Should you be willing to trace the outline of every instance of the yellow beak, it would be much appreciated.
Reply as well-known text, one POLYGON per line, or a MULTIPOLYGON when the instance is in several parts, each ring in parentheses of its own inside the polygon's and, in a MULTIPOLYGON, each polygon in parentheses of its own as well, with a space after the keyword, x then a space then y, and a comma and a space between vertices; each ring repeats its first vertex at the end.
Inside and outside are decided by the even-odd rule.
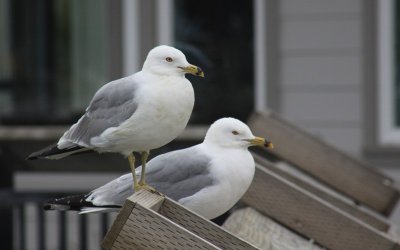
POLYGON ((268 141, 264 138, 258 137, 253 138, 255 139, 247 139, 246 141, 250 142, 250 144, 255 146, 266 147, 272 149, 274 148, 273 143, 269 141, 268 141))
POLYGON ((204 77, 204 73, 202 69, 200 67, 193 65, 188 65, 190 66, 182 67, 178 67, 180 68, 186 73, 187 73, 198 76, 203 77, 204 77))

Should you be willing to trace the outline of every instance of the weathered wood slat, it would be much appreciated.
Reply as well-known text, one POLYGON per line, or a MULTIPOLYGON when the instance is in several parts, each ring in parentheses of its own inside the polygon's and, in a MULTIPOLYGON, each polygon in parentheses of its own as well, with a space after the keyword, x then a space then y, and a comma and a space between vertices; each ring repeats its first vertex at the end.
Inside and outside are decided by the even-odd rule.
POLYGON ((160 210, 160 214, 161 214, 178 224, 215 245, 220 247, 224 249, 237 250, 241 249, 256 250, 256 247, 238 238, 229 232, 215 224, 204 218, 186 209, 179 204, 172 200, 167 197, 166 198, 160 210))
POLYGON ((141 190, 127 199, 119 215, 104 239, 102 246, 106 249, 236 249, 238 250, 251 249, 257 250, 257 248, 229 233, 229 232, 206 219, 190 211, 166 197, 151 193, 145 190, 141 190))
MULTIPOLYGON (((136 204, 129 217, 116 240, 116 241, 129 250, 132 243, 136 245, 141 249, 183 249, 221 249, 196 235, 192 233, 188 230, 171 221, 166 219, 155 211, 142 207, 140 204, 136 204)), ((112 246, 112 249, 120 249, 117 246, 112 246)))
POLYGON ((124 225, 131 213, 133 209, 135 204, 131 202, 125 202, 125 203, 112 225, 110 229, 107 233, 104 239, 103 238, 102 247, 105 249, 112 249, 113 245, 114 245, 116 240, 124 225))
POLYGON ((262 156, 253 153, 253 156, 256 162, 267 169, 277 174, 287 180, 310 192, 340 209, 353 216, 363 221, 379 230, 383 232, 387 232, 390 226, 389 222, 376 214, 375 216, 372 212, 369 213, 366 211, 360 209, 357 205, 346 202, 338 198, 333 196, 319 188, 316 187, 298 178, 277 168, 274 164, 270 162, 265 160, 262 156))
POLYGON ((344 212, 325 201, 257 164, 255 177, 251 186, 245 195, 242 199, 243 202, 303 235, 312 239, 327 248, 335 250, 347 249, 354 250, 374 249, 387 250, 391 250, 398 245, 385 234, 344 212))
POLYGON ((273 249, 296 250, 302 249, 305 250, 323 250, 323 248, 315 244, 310 240, 303 237, 289 229, 279 223, 260 213, 251 207, 239 209, 234 211, 224 223, 223 227, 235 234, 253 243, 261 249, 266 249, 270 250, 273 249))
POLYGON ((386 215, 390 213, 399 196, 398 192, 393 186, 392 180, 374 171, 370 165, 354 158, 342 152, 311 135, 292 125, 272 112, 260 114, 253 114, 248 123, 254 134, 267 136, 273 142, 275 147, 272 153, 284 160, 290 162, 333 188, 374 209, 386 215))
POLYGON ((104 240, 102 246, 106 249, 144 249, 196 249, 221 249, 212 244, 182 227, 172 221, 167 219, 152 209, 159 207, 164 200, 164 197, 151 193, 145 190, 142 190, 127 199, 119 215, 104 240), (142 206, 147 204, 149 207, 142 206))

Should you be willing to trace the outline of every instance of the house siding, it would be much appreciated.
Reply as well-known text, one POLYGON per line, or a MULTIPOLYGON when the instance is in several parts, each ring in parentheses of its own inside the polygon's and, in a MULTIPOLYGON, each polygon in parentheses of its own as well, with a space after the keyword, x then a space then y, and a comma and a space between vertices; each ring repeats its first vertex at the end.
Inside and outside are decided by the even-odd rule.
POLYGON ((362 55, 363 41, 362 36, 363 2, 357 0, 345 1, 292 0, 279 1, 279 36, 280 92, 280 111, 284 117, 328 142, 354 155, 360 155, 362 144, 362 76, 363 72, 362 55))

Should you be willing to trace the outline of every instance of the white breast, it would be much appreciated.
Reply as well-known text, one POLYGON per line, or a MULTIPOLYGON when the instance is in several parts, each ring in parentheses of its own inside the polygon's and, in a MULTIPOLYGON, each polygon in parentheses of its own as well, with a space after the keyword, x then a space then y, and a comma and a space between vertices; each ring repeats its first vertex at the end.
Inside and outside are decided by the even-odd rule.
POLYGON ((100 136, 101 142, 96 145, 99 149, 106 148, 108 152, 119 152, 126 155, 132 152, 137 152, 149 150, 160 147, 168 143, 177 137, 183 130, 187 124, 193 109, 194 103, 194 92, 191 84, 185 77, 171 77, 163 79, 154 79, 138 87, 136 95, 139 105, 133 116, 119 126, 119 127, 108 129, 100 136))
POLYGON ((227 211, 237 203, 247 190, 250 185, 254 175, 255 170, 254 159, 248 151, 249 150, 242 149, 238 150, 230 150, 215 152, 213 153, 214 157, 213 163, 210 169, 211 173, 216 179, 216 184, 201 191, 190 197, 182 199, 179 202, 191 209, 210 219, 215 218, 227 211))

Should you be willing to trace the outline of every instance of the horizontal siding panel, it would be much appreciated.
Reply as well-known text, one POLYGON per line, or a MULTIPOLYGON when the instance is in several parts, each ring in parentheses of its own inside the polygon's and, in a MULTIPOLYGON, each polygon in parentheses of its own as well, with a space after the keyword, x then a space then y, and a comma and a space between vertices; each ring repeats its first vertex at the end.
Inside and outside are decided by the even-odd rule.
POLYGON ((307 93, 294 93, 282 92, 282 114, 290 120, 296 122, 306 122, 310 121, 321 122, 331 122, 335 123, 340 122, 353 122, 357 123, 361 122, 361 97, 359 92, 356 91, 352 92, 339 93, 335 92, 307 93))
POLYGON ((362 139, 362 71, 362 24, 363 2, 359 0, 339 0, 331 1, 309 0, 281 0, 279 4, 280 26, 280 55, 281 113, 288 119, 331 144, 353 155, 359 155, 361 147, 362 139))
POLYGON ((310 54, 314 50, 348 49, 360 49, 361 45, 361 28, 359 20, 341 20, 317 21, 282 21, 281 40, 282 51, 284 52, 296 50, 310 50, 310 54))
POLYGON ((305 125, 306 124, 297 124, 301 127, 307 131, 320 138, 326 142, 334 146, 347 153, 351 154, 355 156, 359 156, 361 152, 360 151, 362 144, 362 130, 358 127, 321 127, 317 126, 315 127, 309 124, 305 125))
POLYGON ((331 93, 338 92, 336 93, 344 92, 348 92, 361 91, 361 85, 353 84, 297 84, 295 85, 282 85, 281 91, 289 93, 291 92, 294 93, 311 92, 309 93, 333 92, 331 93))
POLYGON ((281 10, 282 14, 297 14, 302 13, 306 14, 315 13, 346 13, 361 12, 361 0, 336 0, 332 1, 310 0, 281 0, 281 10))
POLYGON ((361 64, 359 56, 337 56, 315 57, 311 56, 299 57, 289 57, 287 56, 282 58, 281 63, 281 79, 283 85, 336 85, 334 84, 343 85, 356 85, 360 84, 361 70, 361 64))

